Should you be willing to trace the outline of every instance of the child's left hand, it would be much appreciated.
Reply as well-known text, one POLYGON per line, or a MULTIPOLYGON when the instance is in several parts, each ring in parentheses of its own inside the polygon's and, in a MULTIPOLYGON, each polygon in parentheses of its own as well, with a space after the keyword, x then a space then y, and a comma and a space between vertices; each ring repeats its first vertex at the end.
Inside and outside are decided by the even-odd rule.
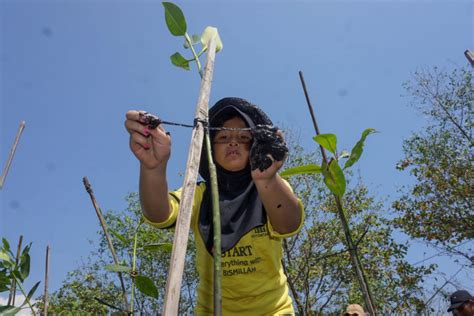
POLYGON ((272 164, 266 169, 262 171, 258 168, 254 169, 256 170, 251 171, 251 175, 254 182, 260 181, 263 180, 269 180, 275 177, 278 171, 283 165, 286 158, 280 161, 276 161, 269 153, 267 157, 272 160, 272 164))

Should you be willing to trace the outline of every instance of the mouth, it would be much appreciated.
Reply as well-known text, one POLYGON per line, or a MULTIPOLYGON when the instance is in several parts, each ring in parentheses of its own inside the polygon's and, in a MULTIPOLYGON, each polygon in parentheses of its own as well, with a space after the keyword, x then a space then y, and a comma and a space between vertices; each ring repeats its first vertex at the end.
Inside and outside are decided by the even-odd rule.
POLYGON ((233 157, 240 156, 240 152, 237 150, 228 150, 226 153, 226 157, 233 157))

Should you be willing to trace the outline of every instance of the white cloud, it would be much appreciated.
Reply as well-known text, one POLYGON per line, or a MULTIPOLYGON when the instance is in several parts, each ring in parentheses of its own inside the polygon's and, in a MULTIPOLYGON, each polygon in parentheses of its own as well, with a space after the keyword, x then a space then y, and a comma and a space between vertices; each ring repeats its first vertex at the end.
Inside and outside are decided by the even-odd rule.
MULTIPOLYGON (((31 311, 28 306, 28 305, 25 306, 28 307, 23 309, 18 313, 15 315, 22 316, 27 316, 32 315, 31 311)), ((16 295, 15 298, 15 306, 19 306, 20 305, 24 302, 25 296, 23 295, 16 295)), ((0 297, 0 306, 5 305, 7 304, 8 300, 8 294, 1 294, 0 297)), ((34 303, 35 301, 36 300, 32 300, 31 303, 34 303)))

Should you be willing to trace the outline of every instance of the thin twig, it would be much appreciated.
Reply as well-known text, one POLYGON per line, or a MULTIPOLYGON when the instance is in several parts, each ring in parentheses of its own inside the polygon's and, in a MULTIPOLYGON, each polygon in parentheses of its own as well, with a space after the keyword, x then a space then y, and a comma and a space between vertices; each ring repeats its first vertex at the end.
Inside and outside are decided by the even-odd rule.
MULTIPOLYGON (((84 176, 83 181, 86 190, 89 194, 94 208, 98 217, 108 243, 109 248, 111 252, 115 264, 120 264, 113 245, 112 241, 108 232, 105 220, 99 207, 97 203, 90 184, 86 176, 85 178, 84 176)), ((125 284, 121 272, 117 272, 119 277, 122 289, 123 298, 126 310, 130 309, 129 308, 128 300, 126 292, 125 284)))
POLYGON ((19 126, 14 143, 10 151, 9 157, 3 171, 3 173, 0 180, 0 188, 1 190, 3 186, 12 161, 21 135, 26 123, 24 122, 26 121, 22 121, 19 126))

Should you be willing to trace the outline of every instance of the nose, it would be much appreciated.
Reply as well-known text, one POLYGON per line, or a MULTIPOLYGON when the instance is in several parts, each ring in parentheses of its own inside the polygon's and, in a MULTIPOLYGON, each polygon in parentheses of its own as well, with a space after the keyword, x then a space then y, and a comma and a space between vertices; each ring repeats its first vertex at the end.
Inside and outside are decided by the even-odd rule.
POLYGON ((240 140, 239 136, 234 136, 230 137, 228 144, 230 146, 238 146, 240 144, 240 140))

